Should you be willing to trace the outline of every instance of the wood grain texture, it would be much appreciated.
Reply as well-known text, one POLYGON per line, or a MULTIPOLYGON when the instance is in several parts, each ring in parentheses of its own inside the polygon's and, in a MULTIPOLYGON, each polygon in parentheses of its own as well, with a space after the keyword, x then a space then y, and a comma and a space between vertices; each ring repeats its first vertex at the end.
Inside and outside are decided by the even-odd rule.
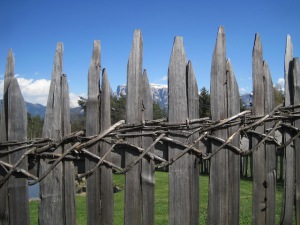
MULTIPOLYGON (((295 151, 295 200, 296 224, 299 225, 300 223, 300 153, 299 151, 295 151)), ((294 104, 300 104, 300 66, 299 59, 294 57, 293 62, 293 68, 294 88, 294 104)), ((294 146, 295 144, 295 149, 299 150, 300 148, 300 140, 298 137, 295 141, 294 146)), ((294 126, 298 128, 300 128, 300 119, 296 120, 294 126)), ((299 112, 300 110, 299 109, 295 109, 295 111, 299 112)))
MULTIPOLYGON (((293 211, 295 188, 295 173, 294 164, 295 150, 291 144, 285 148, 284 153, 284 158, 283 162, 284 166, 284 183, 283 198, 281 216, 281 224, 283 225, 292 223, 293 211)), ((285 106, 294 105, 294 98, 293 70, 293 47, 291 39, 288 34, 286 41, 286 46, 284 63, 285 85, 285 106)), ((284 142, 288 141, 292 137, 292 133, 289 129, 285 129, 283 138, 284 142)))
MULTIPOLYGON (((14 76, 14 58, 11 48, 8 54, 4 82, 3 105, 1 131, 1 141, 27 141, 27 113, 24 100, 17 80, 14 76)), ((28 193, 27 178, 17 173, 13 173, 9 179, 1 188, 1 201, 3 201, 3 206, 1 202, 0 224, 29 224, 29 214, 28 193)), ((3 159, 11 164, 15 164, 26 150, 22 150, 20 151, 14 152, 2 158, 3 159)), ((26 170, 28 168, 26 159, 18 167, 26 170)), ((15 147, 9 147, 2 150, 11 150, 15 147)), ((5 174, 5 172, 1 170, 1 176, 5 174)))
MULTIPOLYGON (((24 99, 23 99, 17 79, 13 78, 8 88, 8 141, 27 141, 27 112, 24 99)), ((10 224, 29 224, 29 214, 28 191, 27 178, 19 174, 13 174, 9 179, 8 183, 9 205, 10 224)), ((9 163, 13 165, 19 160, 26 150, 22 150, 13 153, 9 155, 9 163)), ((18 167, 27 170, 28 164, 25 159, 18 167)))
MULTIPOLYGON (((155 195, 155 184, 154 173, 155 169, 154 165, 154 161, 148 157, 144 157, 142 160, 141 178, 142 186, 142 194, 143 216, 143 225, 154 225, 154 217, 155 195)), ((142 79, 143 95, 143 109, 142 114, 143 120, 153 120, 153 101, 147 74, 146 70, 144 70, 142 79)), ((153 141, 152 137, 146 136, 142 136, 142 148, 147 149, 151 145, 153 141)), ((149 151, 154 154, 154 147, 149 151)))
MULTIPOLYGON (((100 45, 100 41, 94 41, 93 48, 92 56, 89 68, 88 75, 88 96, 86 114, 86 136, 98 135, 100 131, 100 101, 99 97, 100 93, 100 73, 101 69, 100 56, 101 52, 100 45)), ((100 210, 100 167, 92 174, 87 177, 87 197, 86 195, 87 203, 87 225, 93 225, 98 224, 101 219, 100 210)), ((90 170, 96 166, 97 162, 96 160, 91 158, 87 158, 85 162, 86 164, 86 171, 90 170)), ((94 154, 99 156, 99 144, 95 144, 87 149, 94 154)))
MULTIPOLYGON (((1 129, 0 136, 1 142, 6 142, 8 139, 7 135, 8 119, 8 88, 14 76, 14 60, 12 51, 10 48, 8 55, 6 64, 6 68, 4 81, 3 98, 1 117, 1 129)), ((1 200, 0 209, 0 223, 1 225, 5 225, 9 224, 9 211, 8 192, 8 188, 7 190, 8 185, 6 182, 4 185, 0 187, 0 202, 1 200)), ((1 179, 5 176, 6 172, 4 168, 0 166, 0 177, 1 179)), ((8 156, 6 155, 0 157, 1 161, 9 162, 8 156)), ((1 151, 6 151, 9 149, 6 147, 1 147, 1 151)))
MULTIPOLYGON (((240 199, 240 156, 235 154, 234 152, 228 151, 228 197, 229 201, 227 202, 228 212, 228 224, 233 225, 239 225, 240 199)), ((240 101, 239 90, 230 60, 227 60, 226 66, 227 88, 227 97, 228 117, 236 115, 240 112, 240 101)), ((238 133, 232 138, 231 144, 237 147, 241 146, 240 145, 240 134, 238 133)), ((228 128, 228 138, 237 131, 240 126, 236 125, 228 128)))
MULTIPOLYGON (((266 164, 265 179, 266 183, 265 187, 266 211, 265 210, 266 216, 266 224, 275 224, 276 208, 276 147, 273 142, 265 141, 265 149, 266 153, 265 158, 266 164)), ((264 78, 264 89, 265 95, 264 93, 265 100, 264 109, 266 114, 271 112, 275 106, 274 99, 274 95, 273 84, 271 76, 268 65, 266 61, 263 62, 264 78)), ((274 126, 274 122, 265 122, 265 130, 269 130, 274 126)))
MULTIPOLYGON (((260 145, 257 150, 253 152, 253 224, 266 224, 265 209, 266 209, 265 198, 265 189, 264 185, 266 181, 265 180, 265 145, 260 145)), ((262 45, 260 39, 259 34, 256 34, 254 44, 252 55, 252 69, 253 91, 253 115, 258 116, 264 115, 264 81, 263 60, 262 45)), ((261 140, 260 136, 253 134, 251 140, 252 146, 256 146, 261 140)), ((255 132, 264 133, 264 126, 262 125, 255 128, 255 132)))
MULTIPOLYGON (((142 76, 143 44, 141 30, 135 30, 132 45, 131 51, 128 62, 127 69, 127 85, 126 108, 126 123, 129 124, 140 123, 142 120, 142 92, 141 94, 142 76)), ((125 182, 125 194, 124 225, 138 225, 142 224, 142 193, 140 177, 141 175, 141 162, 138 162, 132 169, 126 173, 125 182)), ((125 165, 127 166, 133 162, 137 156, 136 152, 131 151, 127 149, 125 153, 125 165)), ((141 137, 134 138, 126 138, 127 141, 137 146, 141 146, 141 137)))
MULTIPOLYGON (((168 102, 169 110, 168 114, 169 122, 182 122, 186 120, 188 116, 186 84, 186 57, 183 44, 183 37, 175 37, 168 70, 168 96, 169 94, 168 102)), ((189 169, 190 161, 190 157, 186 154, 169 166, 169 225, 175 225, 190 224, 191 221, 190 216, 190 190, 189 186, 190 182, 190 173, 189 169)), ((179 155, 183 150, 171 144, 169 146, 169 160, 179 155)), ((184 142, 186 138, 178 137, 175 135, 170 135, 170 137, 176 140, 184 142)))
MULTIPOLYGON (((110 225, 114 225, 114 201, 113 190, 112 169, 104 164, 100 165, 100 193, 101 203, 100 207, 101 217, 101 224, 110 225)), ((110 99, 110 85, 107 73, 104 68, 102 73, 101 96, 101 132, 107 129, 111 126, 110 99)), ((111 154, 107 153, 111 145, 105 142, 100 142, 100 157, 106 155, 105 158, 106 160, 111 161, 111 154)))
MULTIPOLYGON (((199 158, 192 153, 189 154, 190 162, 190 199, 191 225, 199 225, 199 209, 200 205, 199 182, 199 158)), ((190 120, 199 118, 199 100, 198 87, 195 75, 191 61, 189 61, 187 65, 187 95, 188 113, 188 117, 190 120)), ((199 134, 197 132, 188 139, 190 144, 199 138, 199 134)), ((198 142, 194 147, 198 149, 200 144, 198 142)))
MULTIPOLYGON (((224 149, 215 154, 216 155, 210 159, 210 173, 209 192, 208 213, 207 224, 228 224, 228 213, 226 205, 227 205, 229 200, 228 197, 228 152, 225 147, 224 149)), ((226 82, 226 48, 224 27, 220 27, 217 34, 217 38, 212 60, 211 73, 211 91, 210 95, 211 103, 211 112, 212 120, 218 120, 227 118, 227 105, 226 82)), ((221 130, 211 132, 213 135, 226 140, 228 136, 227 129, 219 129, 221 130)), ((212 152, 219 148, 220 144, 214 141, 212 143, 212 152)))
MULTIPOLYGON (((76 224, 76 210, 75 193, 76 195, 75 186, 75 173, 74 162, 67 160, 63 161, 63 184, 64 206, 64 225, 71 224, 76 224)), ((70 114, 70 107, 69 88, 67 79, 66 75, 62 75, 62 79, 62 128, 63 136, 67 136, 71 133, 70 114)), ((64 144, 62 148, 63 152, 71 147, 71 144, 64 144)))
MULTIPOLYGON (((39 207, 39 225, 58 224, 63 224, 63 209, 62 176, 62 163, 59 163, 48 175, 47 177, 40 182, 40 197, 41 201, 39 207)), ((62 139, 61 113, 61 108, 62 104, 61 99, 61 84, 63 52, 63 43, 57 43, 52 72, 52 75, 47 105, 42 135, 45 138, 50 138, 54 140, 58 141, 62 139)), ((46 159, 40 159, 40 173, 44 174, 50 166, 46 159)), ((62 154, 62 148, 60 147, 55 150, 55 153, 62 154)))

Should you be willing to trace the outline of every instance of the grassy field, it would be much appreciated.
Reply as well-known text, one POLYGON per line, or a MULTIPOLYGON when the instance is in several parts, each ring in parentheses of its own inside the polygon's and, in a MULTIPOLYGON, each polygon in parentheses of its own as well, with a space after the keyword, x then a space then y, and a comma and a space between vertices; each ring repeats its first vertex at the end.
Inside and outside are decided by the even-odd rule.
MULTIPOLYGON (((156 172, 155 177, 156 181, 155 198, 156 203, 155 208, 155 225, 164 225, 168 224, 168 173, 162 172, 156 172)), ((240 210, 240 224, 247 225, 252 224, 252 182, 247 180, 242 180, 241 182, 240 189, 241 195, 240 199, 241 203, 240 210)), ((200 224, 205 225, 206 223, 207 206, 208 198, 208 176, 200 176, 200 224)), ((115 225, 123 225, 124 192, 122 191, 114 195, 115 214, 114 221, 115 225)), ((77 225, 86 225, 86 211, 85 196, 78 195, 76 203, 77 209, 77 225)), ((33 200, 30 204, 30 217, 32 225, 38 224, 38 202, 33 200)), ((277 207, 276 224, 279 224, 280 212, 282 196, 282 186, 278 185, 277 188, 277 193, 276 197, 277 201, 277 207)), ((124 175, 114 175, 114 183, 123 189, 124 185, 124 175)))

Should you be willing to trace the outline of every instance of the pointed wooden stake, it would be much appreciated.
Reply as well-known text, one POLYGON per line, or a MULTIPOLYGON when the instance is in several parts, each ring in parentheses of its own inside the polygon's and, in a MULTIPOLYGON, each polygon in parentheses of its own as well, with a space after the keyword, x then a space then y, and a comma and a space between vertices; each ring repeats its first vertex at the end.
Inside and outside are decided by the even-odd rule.
MULTIPOLYGON (((183 44, 183 37, 175 37, 168 72, 168 83, 169 81, 168 90, 169 122, 184 122, 188 117, 188 112, 186 84, 186 57, 183 44)), ((190 173, 189 169, 190 161, 190 157, 186 154, 169 166, 169 225, 175 225, 190 224, 191 220, 190 205, 190 187, 189 189, 190 181, 190 173)), ((179 155, 183 150, 171 144, 169 147, 169 159, 172 159, 179 155)), ((186 138, 178 137, 174 135, 170 135, 171 138, 184 142, 186 138)))
MULTIPOLYGON (((127 68, 127 85, 126 108, 126 123, 130 124, 139 123, 142 121, 142 100, 141 96, 142 74, 142 58, 143 46, 142 35, 140 30, 135 30, 134 35, 131 52, 129 58, 127 68)), ((142 220, 142 193, 140 177, 141 175, 141 164, 139 161, 132 169, 126 173, 125 184, 125 194, 124 225, 140 225, 142 220)), ((136 156, 135 153, 127 150, 125 153, 125 162, 126 166, 130 165, 134 160, 136 156)), ((128 142, 129 142, 137 146, 141 146, 141 137, 137 137, 135 138, 127 138, 128 142)))
MULTIPOLYGON (((63 213, 63 202, 62 179, 62 163, 59 163, 47 176, 47 177, 40 182, 40 195, 41 201, 39 207, 39 224, 47 225, 48 224, 64 224, 63 213)), ((62 101, 61 96, 61 86, 63 51, 63 43, 57 43, 52 73, 52 76, 49 93, 42 135, 45 138, 50 138, 56 141, 60 141, 62 139, 61 112, 62 101)), ((48 163, 46 159, 40 159, 40 169, 39 171, 41 174, 45 173, 50 165, 48 163)), ((55 150, 55 153, 62 154, 62 148, 60 147, 55 150)))
MULTIPOLYGON (((233 225, 239 225, 240 199, 240 156, 230 151, 228 153, 228 185, 228 199, 231 199, 227 202, 228 208, 228 224, 233 225)), ((240 101, 239 90, 230 60, 227 60, 226 66, 227 88, 227 99, 228 97, 227 103, 228 103, 227 107, 228 117, 231 117, 238 114, 240 111, 240 101)), ((239 147, 240 143, 240 135, 236 134, 233 138, 231 142, 232 145, 239 147)), ((237 125, 228 128, 228 136, 230 136, 238 130, 239 126, 237 125)))
MULTIPOLYGON (((64 198, 64 215, 65 225, 70 224, 76 224, 76 202, 75 177, 75 173, 74 162, 65 160, 67 161, 63 161, 63 173, 64 186, 63 190, 64 198)), ((62 129, 64 137, 71 133, 70 114, 70 107, 69 90, 68 83, 66 75, 63 75, 62 78, 62 105, 62 129)), ((63 147, 63 152, 71 147, 71 144, 64 144, 63 147)))
MULTIPOLYGON (((155 192, 154 188, 155 186, 154 173, 155 169, 153 160, 144 157, 142 160, 142 166, 141 177, 142 187, 143 221, 143 225, 154 225, 154 214, 155 196, 155 192)), ((153 103, 152 96, 148 79, 146 70, 144 70, 142 79, 143 91, 143 120, 153 120, 153 103)), ((142 146, 145 150, 151 145, 153 141, 152 137, 142 136, 142 146)), ((150 152, 154 153, 153 147, 150 152)))
MULTIPOLYGON (((190 199, 191 225, 199 225, 199 209, 200 205, 199 194, 199 158, 192 154, 189 155, 190 159, 190 199)), ((199 118, 199 100, 198 87, 196 79, 191 61, 189 61, 187 65, 187 93, 188 113, 188 117, 190 120, 199 118)), ((189 140, 190 144, 199 138, 199 133, 194 133, 189 140)), ((193 147, 199 148, 199 142, 193 147)))
MULTIPOLYGON (((266 220, 265 213, 266 209, 265 194, 265 184, 264 186, 265 179, 265 175, 263 171, 265 171, 265 145, 260 145, 257 150, 253 152, 253 224, 266 224, 266 220)), ((253 93, 253 114, 256 116, 264 116, 264 100, 265 96, 264 85, 264 78, 262 45, 260 39, 259 34, 255 34, 255 39, 252 56, 252 65, 253 93)), ((261 137, 257 135, 253 135, 251 140, 252 146, 256 146, 261 140, 261 137)), ((256 127, 255 131, 260 133, 264 133, 264 125, 256 127)))
MULTIPOLYGON (((266 167, 266 177, 265 179, 267 183, 266 194, 266 224, 275 224, 276 208, 276 151, 276 147, 274 143, 270 142, 265 142, 266 156, 265 155, 266 167)), ((271 112, 275 106, 274 99, 274 95, 273 84, 271 76, 268 65, 266 61, 263 62, 264 78, 265 105, 264 109, 266 114, 271 112)), ((265 130, 269 130, 275 125, 273 121, 265 123, 265 130)))
MULTIPOLYGON (((98 135, 100 131, 100 111, 99 113, 100 105, 99 97, 100 91, 100 85, 99 87, 100 79, 100 56, 101 52, 100 47, 100 41, 94 41, 93 50, 92 56, 89 68, 88 77, 88 96, 86 114, 86 136, 98 135)), ((98 224, 101 219, 100 210, 100 169, 98 168, 93 174, 87 177, 87 225, 94 225, 98 224)), ((85 162, 86 162, 86 171, 88 171, 96 166, 97 162, 91 158, 87 158, 85 162)), ((96 144, 91 147, 90 146, 88 150, 92 153, 99 156, 99 144, 96 144)))
MULTIPOLYGON (((208 215, 208 224, 227 224, 229 213, 224 209, 228 203, 228 151, 224 149, 218 152, 211 160, 210 175, 209 192, 208 215)), ((220 27, 218 31, 217 38, 212 60, 211 75, 211 112, 212 120, 218 120, 227 118, 227 104, 226 81, 226 49, 224 28, 220 27)), ((228 136, 226 128, 222 130, 214 131, 213 135, 226 140, 228 136)), ((212 144, 212 152, 218 149, 219 143, 214 141, 212 144)))
MULTIPOLYGON (((300 148, 300 140, 298 137, 295 142, 295 149, 297 149, 297 151, 295 151, 295 176, 296 174, 295 180, 296 178, 295 185, 295 204, 296 220, 296 224, 300 224, 300 152, 298 151, 300 148)), ((300 65, 299 60, 298 58, 294 58, 293 63, 293 67, 294 87, 294 104, 296 105, 300 104, 300 65)), ((299 119, 295 121, 295 127, 300 128, 300 121, 299 119)), ((295 109, 295 111, 299 112, 300 110, 299 109, 295 109)))
MULTIPOLYGON (((114 204, 112 172, 112 169, 103 163, 100 167, 100 184, 101 208, 100 206, 101 212, 101 224, 112 225, 114 224, 114 204)), ((104 68, 102 74, 101 109, 101 131, 108 129, 111 125, 111 116, 110 109, 111 111, 110 100, 110 86, 107 73, 104 68)), ((111 146, 111 145, 105 142, 100 142, 100 157, 106 156, 105 157, 106 160, 111 161, 111 154, 108 152, 111 146)))
MULTIPOLYGON (((288 145, 284 151, 284 160, 283 164, 285 165, 284 170, 284 185, 282 206, 281 217, 281 224, 292 224, 295 188, 295 168, 294 170, 295 150, 292 145, 288 145)), ((285 106, 294 105, 294 95, 293 91, 294 87, 293 80, 293 47, 291 39, 288 34, 286 41, 286 45, 284 65, 285 65, 284 71, 285 75, 285 106)), ((283 138, 285 142, 289 140, 293 135, 289 129, 285 129, 284 132, 284 138, 283 138)))

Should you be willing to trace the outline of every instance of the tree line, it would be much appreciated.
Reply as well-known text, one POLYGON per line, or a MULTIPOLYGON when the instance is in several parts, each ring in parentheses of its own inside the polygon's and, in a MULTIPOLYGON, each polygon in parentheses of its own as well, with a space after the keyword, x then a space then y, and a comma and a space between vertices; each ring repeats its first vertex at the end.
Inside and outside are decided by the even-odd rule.
MULTIPOLYGON (((121 95, 119 98, 115 96, 111 96, 111 122, 115 123, 120 120, 125 119, 126 96, 121 95)), ((44 122, 43 118, 38 115, 33 116, 29 113, 27 113, 28 123, 28 128, 27 133, 28 139, 42 138, 42 131, 44 122)), ((210 93, 204 86, 199 93, 199 118, 210 117, 210 93)), ((81 130, 85 130, 85 114, 86 113, 76 115, 71 118, 71 122, 72 132, 81 130)), ((167 118, 167 108, 160 106, 158 102, 153 102, 153 119, 167 118)), ((280 104, 284 101, 284 92, 281 87, 277 85, 274 88, 274 97, 276 106, 280 104)), ((87 99, 80 97, 78 103, 81 108, 85 112, 87 99)), ((246 107, 241 103, 240 111, 246 110, 246 107)))

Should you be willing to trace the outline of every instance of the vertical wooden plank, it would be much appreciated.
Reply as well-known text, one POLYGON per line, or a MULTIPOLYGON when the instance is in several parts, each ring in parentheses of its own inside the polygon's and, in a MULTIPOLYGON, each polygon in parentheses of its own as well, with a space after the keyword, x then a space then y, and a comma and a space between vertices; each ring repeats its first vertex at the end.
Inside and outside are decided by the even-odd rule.
MULTIPOLYGON (((112 169, 106 165, 102 164, 100 167, 100 191, 101 203, 100 207, 101 217, 101 224, 110 225, 114 225, 114 205, 113 186, 112 173, 112 169)), ((101 110, 101 132, 107 129, 111 126, 110 99, 110 86, 106 70, 104 68, 102 74, 101 110)), ((106 152, 109 150, 110 146, 107 142, 100 142, 100 156, 102 157, 106 154, 105 160, 111 161, 111 154, 106 152)))
MULTIPOLYGON (((8 55, 6 65, 3 94, 3 102, 1 116, 1 129, 0 136, 1 142, 6 142, 8 139, 7 135, 8 117, 8 93, 7 95, 9 85, 14 76, 14 62, 12 50, 10 48, 8 55)), ((0 202, 1 200, 0 209, 0 223, 1 225, 5 225, 9 224, 9 213, 8 192, 8 183, 6 182, 5 184, 0 187, 0 202)), ((0 178, 4 177, 6 173, 5 169, 2 167, 0 167, 0 178)), ((8 155, 5 155, 0 157, 2 161, 8 162, 8 155)), ((2 151, 6 151, 9 149, 5 147, 4 147, 0 150, 2 151)))
MULTIPOLYGON (((63 180, 64 184, 63 185, 64 207, 64 225, 72 224, 76 224, 76 210, 75 193, 76 195, 75 188, 75 175, 74 162, 65 160, 63 163, 63 180)), ((62 78, 62 116, 62 135, 65 136, 71 133, 70 114, 70 108, 69 89, 66 75, 63 75, 62 78)), ((71 144, 64 144, 62 148, 63 148, 63 152, 71 147, 71 144)))
MULTIPOLYGON (((129 124, 140 123, 142 119, 141 79, 142 79, 142 58, 143 46, 142 35, 140 30, 135 30, 134 35, 131 52, 129 58, 127 68, 127 85, 126 108, 126 122, 129 124)), ((141 163, 139 162, 134 166, 126 173, 125 184, 125 194, 124 225, 138 225, 142 223, 142 198, 140 177, 141 173, 141 163)), ((130 164, 136 157, 136 153, 127 150, 125 154, 125 162, 126 166, 130 164)), ((141 147, 141 140, 140 136, 135 138, 127 138, 128 142, 141 147)))
MULTIPOLYGON (((284 167, 284 176, 283 174, 284 179, 283 202, 281 214, 281 224, 291 224, 292 222, 294 201, 295 187, 295 178, 294 163, 295 151, 292 145, 290 145, 285 148, 284 153, 284 157, 283 161, 284 167)), ((286 46, 284 63, 285 85, 285 106, 294 105, 293 92, 293 73, 292 75, 293 68, 292 64, 293 56, 293 48, 291 39, 288 34, 286 41, 286 46)), ((284 142, 288 141, 292 136, 290 129, 286 129, 283 136, 284 142)))
MULTIPOLYGON (((47 225, 48 224, 63 224, 63 220, 62 183, 62 163, 59 163, 40 183, 40 197, 41 201, 39 207, 39 224, 47 225)), ((62 73, 63 47, 63 43, 57 43, 53 67, 52 76, 46 110, 42 135, 45 138, 50 138, 56 141, 62 140, 61 113, 61 79, 62 73)), ((40 159, 40 173, 44 174, 49 167, 49 162, 45 159, 40 159)), ((62 153, 61 146, 55 150, 55 153, 62 153)))
MULTIPOLYGON (((27 113, 24 100, 22 95, 16 78, 14 78, 14 60, 11 48, 8 54, 5 74, 4 95, 3 101, 4 105, 2 114, 3 118, 2 120, 3 124, 1 132, 1 141, 27 141, 27 113)), ((1 224, 29 224, 29 215, 28 194, 27 179, 20 174, 14 173, 9 179, 7 183, 2 186, 2 188, 8 188, 3 193, 7 193, 7 198, 3 198, 3 205, 1 210, 4 214, 1 218, 1 224)), ((6 155, 5 160, 11 164, 15 164, 26 150, 23 150, 11 153, 8 157, 6 155)), ((19 167, 26 170, 28 168, 26 160, 21 163, 19 167)), ((12 150, 14 148, 9 146, 8 150, 12 150)))
MULTIPOLYGON (((228 224, 228 215, 227 206, 229 201, 228 196, 228 151, 224 149, 215 154, 211 159, 210 164, 209 198, 208 207, 208 213, 207 224, 228 224)), ((210 93, 211 101, 211 112, 212 120, 216 121, 218 120, 227 118, 227 105, 226 82, 226 49, 224 27, 219 27, 217 38, 212 60, 211 73, 211 95, 210 93)), ((212 132, 213 135, 226 140, 227 138, 227 129, 220 129, 212 132)), ((220 144, 214 141, 212 143, 212 152, 219 148, 220 144)))
MULTIPOLYGON (((253 152, 253 224, 266 224, 266 220, 265 213, 266 209, 265 198, 265 173, 264 175, 265 167, 265 145, 260 145, 257 150, 253 152)), ((253 90, 253 116, 264 116, 264 84, 263 80, 264 76, 263 65, 263 60, 262 45, 260 39, 259 34, 256 34, 252 55, 252 68, 253 90)), ((253 134, 251 140, 252 138, 252 146, 256 146, 260 141, 261 137, 253 134)), ((264 133, 264 126, 262 125, 256 127, 255 131, 260 133, 264 133)))
MULTIPOLYGON (((297 138, 294 143, 296 151, 295 152, 295 180, 296 178, 295 185, 295 199, 296 225, 300 225, 300 155, 299 151, 300 147, 300 139, 298 138, 297 138)), ((293 68, 294 88, 294 105, 296 105, 300 104, 300 66, 299 59, 294 57, 293 62, 293 68)), ((298 128, 300 128, 300 119, 296 120, 294 126, 298 128)), ((294 111, 299 112, 300 111, 297 107, 294 111)))
MULTIPOLYGON (((175 37, 168 72, 168 91, 169 99, 168 97, 169 105, 169 122, 184 122, 188 116, 187 104, 186 81, 186 57, 183 44, 183 37, 175 37)), ((190 224, 190 190, 189 186, 190 182, 189 178, 190 174, 189 168, 190 160, 187 154, 186 154, 169 166, 169 225, 175 225, 190 224)), ((182 150, 176 146, 169 144, 169 160, 180 154, 182 150)), ((174 135, 170 135, 170 137, 182 142, 186 141, 186 139, 182 137, 174 135)))
MULTIPOLYGON (((8 141, 27 141, 27 112, 24 99, 21 93, 20 88, 18 84, 17 79, 13 78, 11 82, 8 89, 8 141)), ((28 191, 27 178, 19 174, 14 174, 9 178, 8 185, 9 207, 9 212, 10 224, 29 224, 29 214, 28 191)), ((13 165, 19 160, 26 150, 22 150, 13 153, 9 155, 9 163, 13 165)), ((26 159, 18 166, 26 171, 28 167, 26 159)))
MULTIPOLYGON (((191 225, 199 225, 199 209, 200 205, 199 186, 199 158, 192 153, 189 155, 190 159, 190 201, 191 225)), ((188 119, 195 119, 199 118, 199 98, 198 87, 194 71, 190 60, 187 65, 187 89, 188 119)), ((189 142, 191 143, 199 138, 199 134, 196 133, 190 137, 189 142)), ((205 147, 203 143, 198 143, 194 146, 198 149, 201 144, 201 149, 204 149, 205 147)))
MULTIPOLYGON (((143 225, 154 225, 154 214, 155 194, 154 189, 155 185, 154 174, 155 169, 153 160, 149 158, 144 157, 142 160, 141 181, 142 183, 142 193, 143 215, 143 225)), ((143 95, 143 120, 153 120, 153 102, 150 87, 146 70, 144 70, 142 79, 143 95)), ((151 145, 153 141, 152 137, 146 136, 142 136, 142 147, 145 149, 151 145)), ((150 152, 154 153, 154 148, 150 152)))
MULTIPOLYGON (((276 147, 274 143, 266 141, 265 144, 265 148, 266 174, 265 182, 266 198, 266 224, 275 224, 276 208, 276 147)), ((271 77, 268 65, 266 61, 263 62, 264 78, 264 88, 265 94, 264 92, 265 101, 264 105, 265 115, 271 112, 275 106, 274 101, 273 83, 271 77)), ((270 130, 274 126, 274 122, 265 122, 265 131, 270 130)))
MULTIPOLYGON (((239 225, 240 191, 240 156, 236 154, 231 151, 228 151, 228 195, 228 224, 233 225, 239 225)), ((228 117, 236 115, 240 112, 240 101, 239 90, 233 70, 231 63, 228 59, 226 64, 227 90, 227 97, 228 117)), ((233 138, 231 142, 232 145, 239 147, 240 143, 240 136, 238 132, 233 138)), ((237 131, 240 126, 236 125, 228 128, 228 138, 237 131)))
MULTIPOLYGON (((100 48, 100 41, 94 41, 92 57, 91 60, 88 73, 88 96, 86 114, 86 135, 88 136, 97 135, 100 131, 100 103, 99 99, 100 89, 100 69, 101 71, 100 56, 101 51, 100 48)), ((87 177, 87 193, 86 197, 87 201, 87 225, 93 225, 98 224, 101 218, 100 215, 100 167, 92 174, 87 177)), ((97 163, 97 161, 91 158, 87 158, 85 162, 86 170, 87 171, 95 167, 97 163)), ((99 155, 99 144, 95 144, 87 149, 94 154, 99 155)))

